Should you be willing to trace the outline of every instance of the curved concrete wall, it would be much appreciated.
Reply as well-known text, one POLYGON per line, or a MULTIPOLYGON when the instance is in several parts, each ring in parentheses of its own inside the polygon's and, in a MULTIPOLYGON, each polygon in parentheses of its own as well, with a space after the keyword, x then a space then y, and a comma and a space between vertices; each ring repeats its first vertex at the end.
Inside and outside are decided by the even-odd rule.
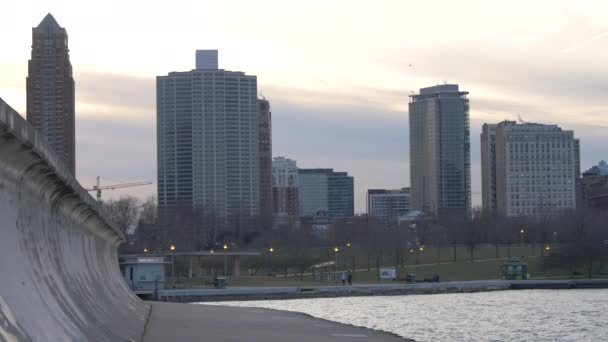
POLYGON ((133 295, 124 282, 118 268, 117 248, 124 242, 124 235, 104 219, 93 199, 46 148, 40 135, 0 98, 0 341, 141 341, 150 307, 133 295))

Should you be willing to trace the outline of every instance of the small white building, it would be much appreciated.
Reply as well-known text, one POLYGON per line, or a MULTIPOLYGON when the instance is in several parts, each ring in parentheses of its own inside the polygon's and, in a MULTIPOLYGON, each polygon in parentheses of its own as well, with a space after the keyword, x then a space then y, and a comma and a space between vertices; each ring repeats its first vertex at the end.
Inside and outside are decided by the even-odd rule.
POLYGON ((125 256, 120 263, 120 267, 127 284, 132 291, 137 294, 156 294, 157 291, 164 289, 165 275, 164 276, 165 264, 164 257, 148 256, 125 256))

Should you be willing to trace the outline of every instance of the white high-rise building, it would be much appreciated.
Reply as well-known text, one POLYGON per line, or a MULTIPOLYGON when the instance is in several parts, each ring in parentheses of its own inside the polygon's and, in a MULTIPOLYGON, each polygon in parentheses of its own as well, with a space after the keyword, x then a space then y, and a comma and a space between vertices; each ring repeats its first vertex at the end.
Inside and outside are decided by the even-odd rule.
MULTIPOLYGON (((576 180, 580 173, 580 155, 579 140, 574 138, 574 131, 565 131, 556 125, 548 125, 528 123, 521 124, 511 121, 505 121, 493 126, 484 124, 484 133, 482 133, 482 149, 491 144, 492 135, 495 140, 495 153, 482 153, 483 193, 489 198, 496 197, 496 212, 503 216, 538 216, 550 214, 563 210, 576 208, 576 180), (495 177, 491 176, 493 165, 495 165, 495 177)), ((493 210, 490 201, 484 201, 485 209, 493 210)))
POLYGON ((160 208, 183 207, 202 208, 217 217, 246 216, 257 216, 259 212, 259 192, 260 184, 258 150, 258 113, 257 78, 242 72, 229 71, 217 68, 217 50, 197 51, 196 69, 184 72, 172 72, 165 76, 157 76, 158 199, 160 208))

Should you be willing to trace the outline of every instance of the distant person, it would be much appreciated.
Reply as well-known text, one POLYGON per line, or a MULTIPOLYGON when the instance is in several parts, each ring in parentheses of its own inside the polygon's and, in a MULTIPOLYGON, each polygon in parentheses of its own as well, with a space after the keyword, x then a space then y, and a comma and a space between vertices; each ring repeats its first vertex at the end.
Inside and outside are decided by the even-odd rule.
POLYGON ((343 287, 345 285, 346 281, 346 273, 344 272, 343 271, 341 279, 343 287))
POLYGON ((353 276, 351 271, 349 270, 347 275, 347 279, 349 286, 352 286, 352 282, 353 276))

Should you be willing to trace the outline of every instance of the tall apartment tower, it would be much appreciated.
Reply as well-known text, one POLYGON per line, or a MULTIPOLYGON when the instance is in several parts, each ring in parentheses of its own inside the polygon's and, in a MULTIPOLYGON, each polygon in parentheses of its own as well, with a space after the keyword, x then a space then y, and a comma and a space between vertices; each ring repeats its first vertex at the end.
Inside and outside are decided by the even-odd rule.
POLYGON ((283 216, 298 217, 298 170, 296 161, 282 157, 277 157, 273 159, 272 168, 272 184, 273 214, 276 216, 283 216))
POLYGON ((323 213, 331 219, 342 217, 350 217, 354 216, 354 178, 346 172, 334 172, 333 169, 298 169, 298 193, 299 215, 302 217, 313 217, 323 213))
POLYGON ((196 55, 199 68, 184 72, 172 72, 165 76, 157 76, 157 114, 158 194, 159 208, 163 213, 167 209, 180 207, 201 208, 217 217, 224 218, 259 215, 260 203, 260 175, 258 145, 258 119, 260 115, 257 94, 257 78, 242 72, 229 71, 217 68, 217 50, 199 50, 196 55))
MULTIPOLYGON (((495 142, 495 154, 482 154, 482 170, 491 170, 491 165, 495 164, 496 171, 494 181, 489 177, 482 184, 482 192, 496 197, 496 213, 502 216, 542 216, 563 210, 576 208, 576 185, 580 172, 580 159, 579 140, 575 139, 573 131, 565 131, 556 125, 548 125, 528 123, 521 124, 511 121, 504 121, 494 126, 495 142)), ((483 125, 488 128, 492 125, 483 125)))
POLYGON ((400 189, 369 189, 367 193, 367 212, 369 216, 377 219, 387 225, 398 221, 399 216, 405 214, 409 211, 411 206, 410 189, 408 188, 404 188, 400 189))
POLYGON ((272 204, 272 169, 273 165, 272 154, 272 124, 269 100, 259 98, 258 103, 258 140, 259 172, 260 177, 259 184, 260 214, 266 225, 272 225, 272 215, 273 211, 272 204))
POLYGON ((481 139, 481 156, 482 162, 481 166, 482 170, 482 207, 484 211, 491 213, 496 213, 497 208, 496 177, 496 124, 484 124, 482 128, 481 139))
POLYGON ((27 121, 40 132, 47 145, 75 176, 75 87, 69 55, 67 31, 59 25, 49 12, 38 26, 32 29, 32 43, 31 58, 28 63, 28 75, 26 83, 27 93, 27 121))
POLYGON ((439 216, 466 215, 471 206, 470 161, 469 101, 467 97, 468 92, 460 91, 457 84, 445 84, 421 89, 419 95, 412 95, 409 105, 410 157, 411 197, 413 210, 421 210, 432 215, 439 216))

